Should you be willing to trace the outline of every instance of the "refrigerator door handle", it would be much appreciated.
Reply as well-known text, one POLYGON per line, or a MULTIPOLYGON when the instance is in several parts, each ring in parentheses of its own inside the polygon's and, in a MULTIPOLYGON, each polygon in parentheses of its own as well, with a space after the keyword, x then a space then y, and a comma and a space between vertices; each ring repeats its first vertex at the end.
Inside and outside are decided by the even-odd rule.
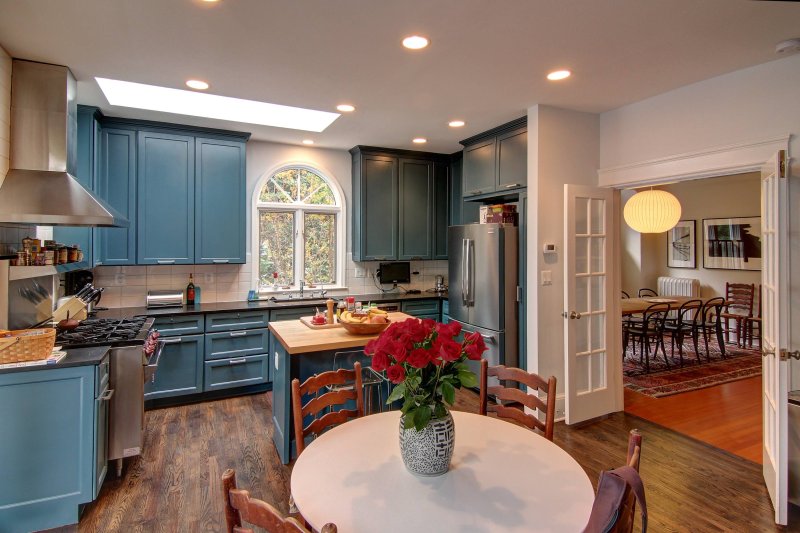
POLYGON ((470 306, 474 305, 474 263, 473 259, 474 249, 474 241, 471 239, 467 239, 467 249, 466 253, 467 259, 467 305, 470 306))
POLYGON ((461 275, 461 289, 462 303, 465 307, 467 304, 466 274, 468 258, 467 251, 467 239, 462 239, 462 248, 461 275))
POLYGON ((496 342, 495 339, 496 338, 492 335, 481 334, 481 337, 483 337, 485 341, 486 341, 493 344, 496 342))

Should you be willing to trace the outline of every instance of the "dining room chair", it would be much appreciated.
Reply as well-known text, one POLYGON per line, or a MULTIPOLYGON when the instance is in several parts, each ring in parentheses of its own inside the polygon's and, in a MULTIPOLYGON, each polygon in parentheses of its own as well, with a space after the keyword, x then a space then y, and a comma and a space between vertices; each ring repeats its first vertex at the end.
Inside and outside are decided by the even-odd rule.
POLYGON ((658 294, 655 290, 648 288, 640 288, 638 291, 638 298, 656 297, 659 295, 658 294))
POLYGON ((632 429, 629 434, 626 465, 611 471, 601 472, 594 504, 591 511, 589 521, 582 533, 632 533, 634 526, 637 501, 641 502, 640 511, 642 518, 642 532, 647 530, 647 513, 644 486, 639 473, 640 460, 642 447, 642 436, 637 429, 632 429))
POLYGON ((362 382, 362 368, 360 362, 355 362, 352 370, 341 368, 335 371, 328 371, 309 377, 301 385, 298 378, 292 379, 292 407, 297 456, 299 457, 305 447, 305 438, 309 436, 316 437, 330 427, 364 415, 363 387, 362 382), (338 390, 327 390, 328 385, 351 384, 353 388, 338 390), (310 416, 313 420, 304 427, 304 419, 310 416), (303 406, 303 396, 313 397, 303 406), (355 410, 345 404, 355 400, 355 410), (339 407, 336 411, 332 407, 339 407))
POLYGON ((556 389, 556 378, 552 375, 546 381, 537 374, 527 372, 521 369, 502 365, 489 366, 487 359, 482 359, 480 365, 481 370, 480 383, 480 400, 479 404, 480 414, 488 416, 488 412, 495 412, 497 417, 515 421, 533 430, 537 429, 541 431, 548 440, 552 441, 555 413, 556 389), (526 386, 535 393, 526 393, 518 388, 499 385, 488 386, 488 377, 494 377, 501 381, 512 381, 526 386), (543 423, 535 413, 530 414, 521 409, 502 404, 501 401, 515 402, 545 415, 545 420, 543 423), (489 403, 489 395, 495 396, 497 403, 489 403), (537 390, 547 395, 544 400, 539 397, 537 390))
POLYGON ((669 370, 670 366, 669 359, 666 354, 664 343, 664 335, 666 318, 671 308, 670 304, 666 303, 656 303, 647 307, 642 315, 642 323, 628 325, 628 336, 634 341, 634 356, 635 354, 635 343, 638 341, 640 345, 640 363, 644 362, 645 370, 646 374, 650 372, 650 351, 651 343, 654 344, 653 357, 657 354, 660 345, 666 366, 669 370))
POLYGON ((753 305, 757 310, 755 315, 746 319, 746 331, 745 329, 746 340, 748 348, 753 348, 753 342, 756 338, 758 341, 758 348, 761 349, 762 323, 762 292, 760 284, 757 293, 758 300, 757 306, 753 305))
POLYGON ((684 367, 683 346, 684 339, 687 335, 692 336, 697 362, 701 363, 698 346, 699 331, 696 326, 702 311, 703 301, 699 299, 691 299, 681 304, 678 310, 672 311, 668 317, 665 321, 664 329, 666 333, 670 335, 671 343, 671 356, 674 357, 676 343, 678 347, 679 358, 681 367, 684 367))
POLYGON ((725 340, 726 343, 730 343, 730 334, 735 332, 737 345, 744 347, 745 343, 745 335, 748 319, 753 317, 753 309, 755 290, 755 284, 747 284, 726 282, 725 308, 721 316, 725 340))
MULTIPOLYGON (((269 533, 311 533, 299 521, 292 517, 284 517, 280 512, 267 502, 251 497, 248 491, 237 487, 234 469, 227 469, 222 475, 222 492, 224 503, 227 533, 253 533, 253 529, 243 526, 244 522, 264 529, 269 533)), ((329 523, 323 526, 319 533, 337 533, 337 528, 335 524, 329 523)))
POLYGON ((621 293, 622 298, 625 299, 629 299, 630 297, 628 293, 626 291, 622 290, 621 293))
MULTIPOLYGON (((384 404, 384 391, 387 382, 381 374, 377 372, 370 366, 371 358, 362 350, 356 350, 335 352, 333 359, 333 370, 346 369, 352 369, 357 361, 362 366, 362 383, 364 394, 364 414, 373 414, 376 412, 373 400, 374 396, 377 396, 378 403, 377 408, 377 412, 382 412, 384 404)), ((337 390, 352 389, 354 384, 332 384, 327 386, 328 390, 337 390)))
POLYGON ((706 358, 710 363, 709 335, 716 336, 722 359, 726 357, 726 351, 723 333, 722 319, 723 311, 725 304, 725 299, 721 297, 715 297, 706 301, 695 324, 698 334, 702 334, 705 347, 706 358))

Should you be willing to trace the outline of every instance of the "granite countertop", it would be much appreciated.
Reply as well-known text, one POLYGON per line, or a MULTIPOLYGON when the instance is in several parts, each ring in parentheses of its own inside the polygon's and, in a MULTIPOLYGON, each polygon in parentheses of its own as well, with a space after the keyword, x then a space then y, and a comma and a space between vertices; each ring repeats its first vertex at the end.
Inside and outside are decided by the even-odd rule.
MULTIPOLYGON (((110 308, 106 310, 98 310, 97 318, 125 318, 139 315, 158 316, 168 316, 233 311, 268 310, 290 308, 320 306, 324 299, 310 300, 295 300, 277 302, 267 301, 243 301, 208 303, 191 306, 156 308, 136 307, 110 308)), ((433 293, 423 292, 418 294, 396 293, 385 293, 353 295, 359 301, 365 302, 382 303, 426 299, 434 299, 445 300, 449 297, 447 293, 433 293)), ((332 295, 333 300, 338 300, 344 296, 332 295)))
POLYGON ((94 365, 98 365, 108 353, 111 348, 108 346, 93 347, 66 349, 67 355, 60 361, 54 364, 4 368, 0 369, 0 374, 28 371, 45 370, 79 366, 94 365))

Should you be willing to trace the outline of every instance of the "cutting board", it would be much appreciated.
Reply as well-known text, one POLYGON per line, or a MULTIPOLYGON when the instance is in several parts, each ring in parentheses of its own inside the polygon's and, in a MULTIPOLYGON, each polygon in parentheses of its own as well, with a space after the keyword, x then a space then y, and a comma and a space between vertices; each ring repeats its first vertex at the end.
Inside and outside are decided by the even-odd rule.
MULTIPOLYGON (((312 329, 323 329, 340 328, 343 326, 336 321, 332 324, 326 324, 316 325, 311 322, 313 317, 310 316, 306 317, 301 317, 300 320, 303 324, 312 329)), ((334 320, 338 320, 335 318, 334 316, 334 320)))

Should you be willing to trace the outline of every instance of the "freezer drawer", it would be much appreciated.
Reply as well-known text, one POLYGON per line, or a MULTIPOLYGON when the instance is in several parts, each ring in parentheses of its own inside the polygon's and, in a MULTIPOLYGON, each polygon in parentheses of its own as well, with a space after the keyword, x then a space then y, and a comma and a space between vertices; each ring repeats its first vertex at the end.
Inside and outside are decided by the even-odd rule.
MULTIPOLYGON (((506 337, 504 332, 491 330, 477 327, 473 325, 451 319, 451 321, 455 321, 460 323, 462 327, 462 335, 478 331, 483 337, 488 350, 483 354, 483 358, 487 360, 490 366, 494 366, 502 364, 508 366, 517 366, 516 357, 507 357, 510 355, 506 348, 506 337)), ((468 361, 469 366, 478 377, 480 376, 480 361, 468 361)), ((494 378, 490 378, 489 385, 496 385, 500 382, 494 378)))

